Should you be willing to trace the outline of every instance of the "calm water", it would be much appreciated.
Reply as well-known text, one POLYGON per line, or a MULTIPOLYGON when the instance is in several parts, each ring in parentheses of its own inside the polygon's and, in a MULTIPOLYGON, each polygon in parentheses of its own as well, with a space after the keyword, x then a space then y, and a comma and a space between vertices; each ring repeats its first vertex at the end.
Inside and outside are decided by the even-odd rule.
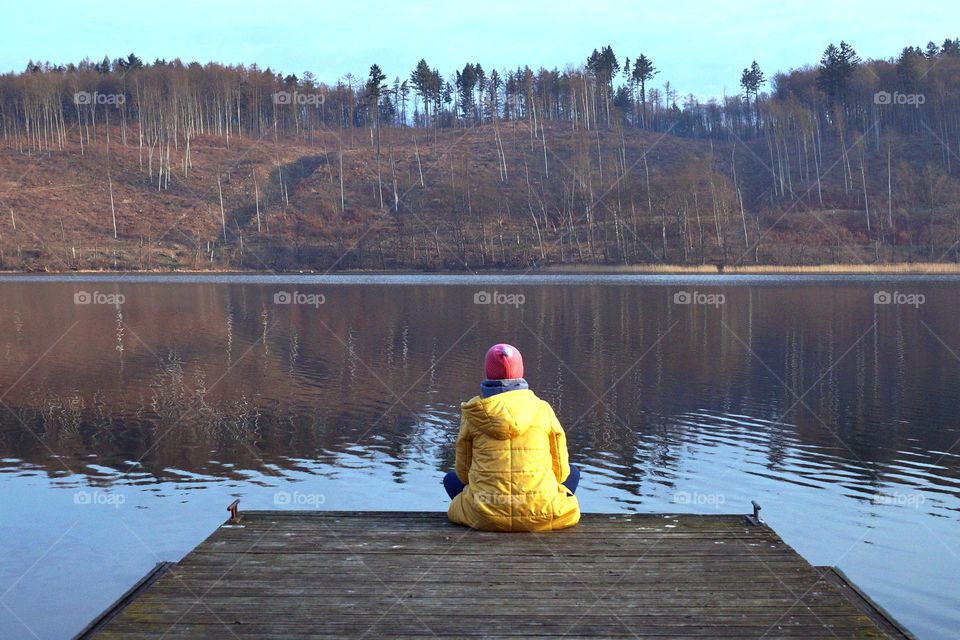
POLYGON ((612 277, 495 278, 153 278, 0 278, 0 638, 57 638, 72 635, 160 560, 177 560, 216 528, 234 496, 248 509, 444 510, 447 502, 439 478, 452 464, 460 401, 476 393, 485 348, 503 340, 521 347, 531 387, 552 403, 568 433, 572 460, 584 469, 580 500, 584 511, 748 512, 751 498, 761 502, 765 519, 813 564, 838 566, 922 639, 956 637, 960 616, 956 577, 960 569, 960 279, 690 278, 612 277), (474 304, 479 291, 498 294, 492 304, 474 304), (293 304, 275 304, 275 295, 297 291, 293 304), (874 304, 879 292, 891 293, 892 304, 874 304))

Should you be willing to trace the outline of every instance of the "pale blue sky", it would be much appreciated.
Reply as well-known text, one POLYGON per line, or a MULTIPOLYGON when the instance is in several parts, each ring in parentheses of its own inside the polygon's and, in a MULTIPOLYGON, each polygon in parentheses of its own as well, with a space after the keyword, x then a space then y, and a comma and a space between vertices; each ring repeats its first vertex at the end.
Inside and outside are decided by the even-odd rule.
POLYGON ((755 58, 767 74, 815 62, 828 43, 845 39, 865 58, 888 58, 907 45, 960 36, 960 3, 940 3, 918 11, 919 3, 881 0, 866 1, 816 0, 792 4, 754 0, 712 2, 675 0, 655 3, 636 1, 551 2, 486 0, 481 2, 385 1, 250 2, 239 0, 230 3, 174 0, 136 3, 56 1, 9 3, 0 26, 0 71, 22 70, 30 58, 62 62, 123 56, 132 51, 149 62, 157 58, 261 64, 286 73, 312 72, 329 83, 349 72, 365 77, 371 63, 379 63, 391 81, 397 74, 405 79, 421 56, 447 76, 468 61, 479 61, 486 70, 528 64, 534 68, 580 64, 593 48, 611 44, 620 60, 645 52, 661 71, 654 84, 671 81, 681 95, 693 92, 702 98, 738 93, 739 72, 755 58))

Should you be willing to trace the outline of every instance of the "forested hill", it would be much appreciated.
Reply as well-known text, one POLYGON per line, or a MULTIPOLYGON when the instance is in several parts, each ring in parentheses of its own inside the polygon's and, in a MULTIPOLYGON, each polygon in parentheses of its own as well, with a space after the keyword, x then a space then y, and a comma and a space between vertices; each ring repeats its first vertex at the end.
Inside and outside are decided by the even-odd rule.
POLYGON ((652 56, 600 47, 580 65, 558 69, 488 69, 472 62, 448 75, 423 60, 407 74, 390 80, 375 63, 364 78, 348 74, 332 84, 257 67, 140 60, 137 56, 67 65, 31 62, 22 73, 0 75, 0 269, 169 268, 269 269, 526 267, 554 263, 783 264, 960 261, 960 39, 947 39, 942 45, 908 46, 889 60, 861 60, 849 44, 829 45, 816 64, 767 76, 759 63, 748 60, 739 76, 742 94, 706 101, 680 94, 652 56))

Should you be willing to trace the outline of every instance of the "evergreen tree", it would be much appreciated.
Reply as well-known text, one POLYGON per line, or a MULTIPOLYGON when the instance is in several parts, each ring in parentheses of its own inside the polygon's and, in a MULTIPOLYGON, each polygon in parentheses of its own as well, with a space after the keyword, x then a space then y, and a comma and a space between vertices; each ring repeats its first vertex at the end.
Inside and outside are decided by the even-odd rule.
POLYGON ((459 105, 462 115, 465 119, 473 114, 474 110, 474 89, 477 83, 477 75, 475 66, 471 63, 467 63, 462 70, 455 73, 455 84, 459 97, 459 105))
POLYGON ((410 77, 411 83, 423 101, 425 124, 429 124, 430 100, 434 93, 433 88, 433 77, 431 69, 425 59, 421 59, 416 66, 410 77))
POLYGON ((371 102, 371 111, 375 111, 380 99, 387 87, 385 83, 386 76, 377 64, 373 64, 370 68, 366 89, 367 94, 371 102))
POLYGON ((947 37, 941 47, 941 55, 946 56, 960 56, 960 38, 951 40, 947 37))
POLYGON ((650 59, 642 53, 635 62, 631 76, 634 81, 640 85, 640 97, 642 113, 642 124, 646 127, 646 93, 645 88, 646 82, 652 79, 659 71, 655 67, 650 59))
POLYGON ((368 80, 366 84, 366 92, 369 103, 369 108, 373 116, 377 132, 377 153, 378 159, 380 154, 380 105, 381 97, 387 89, 385 82, 386 77, 377 63, 370 66, 368 80))
POLYGON ((400 114, 403 125, 407 126, 407 103, 410 90, 407 81, 405 80, 399 84, 399 100, 400 114))
POLYGON ((901 89, 905 92, 910 93, 915 90, 917 81, 919 78, 919 71, 917 65, 917 55, 911 48, 905 47, 902 52, 896 63, 896 72, 898 81, 901 89))
POLYGON ((131 52, 127 57, 125 64, 127 69, 132 70, 142 69, 144 65, 142 60, 133 53, 131 52))
POLYGON ((861 62, 854 49, 842 40, 838 49, 832 42, 825 50, 821 60, 817 83, 832 101, 838 100, 842 102, 850 78, 857 65, 861 62))
POLYGON ((476 116, 478 123, 482 123, 483 119, 483 111, 482 107, 483 101, 483 96, 486 86, 486 74, 479 62, 475 63, 474 66, 476 81, 477 100, 475 103, 476 116))
POLYGON ((485 107, 491 119, 495 119, 499 117, 499 90, 503 83, 499 73, 494 69, 490 75, 488 86, 487 86, 489 98, 485 107))
POLYGON ((753 94, 754 98, 756 128, 758 133, 760 129, 759 96, 759 89, 766 81, 765 77, 756 60, 754 60, 749 68, 744 68, 742 72, 740 83, 744 91, 749 107, 750 95, 753 94))
POLYGON ((600 98, 606 107, 607 115, 609 122, 609 101, 613 92, 612 82, 614 77, 620 70, 620 65, 610 45, 604 47, 598 52, 595 48, 588 58, 586 64, 587 69, 594 77, 600 94, 600 98))

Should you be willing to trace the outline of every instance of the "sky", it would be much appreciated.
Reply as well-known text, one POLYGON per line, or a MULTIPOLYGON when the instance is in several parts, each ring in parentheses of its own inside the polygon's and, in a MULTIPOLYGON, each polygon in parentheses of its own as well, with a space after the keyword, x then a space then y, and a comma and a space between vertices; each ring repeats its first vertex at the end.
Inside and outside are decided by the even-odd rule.
POLYGON ((906 44, 922 45, 960 36, 960 3, 938 3, 929 10, 916 10, 919 4, 889 0, 733 1, 530 1, 437 2, 428 0, 276 2, 177 0, 135 3, 96 3, 57 0, 12 3, 4 8, 0 29, 0 72, 22 71, 30 59, 62 63, 125 56, 132 51, 145 60, 180 58, 185 61, 255 64, 288 74, 312 71, 321 81, 334 82, 349 72, 365 78, 372 63, 380 64, 391 82, 396 75, 404 80, 421 57, 447 77, 468 62, 480 62, 486 71, 525 65, 551 68, 582 64, 593 49, 611 44, 619 60, 645 53, 660 71, 653 85, 669 81, 681 96, 693 93, 702 99, 738 93, 740 72, 755 59, 767 75, 817 62, 829 42, 849 41, 863 59, 894 57, 906 44))

